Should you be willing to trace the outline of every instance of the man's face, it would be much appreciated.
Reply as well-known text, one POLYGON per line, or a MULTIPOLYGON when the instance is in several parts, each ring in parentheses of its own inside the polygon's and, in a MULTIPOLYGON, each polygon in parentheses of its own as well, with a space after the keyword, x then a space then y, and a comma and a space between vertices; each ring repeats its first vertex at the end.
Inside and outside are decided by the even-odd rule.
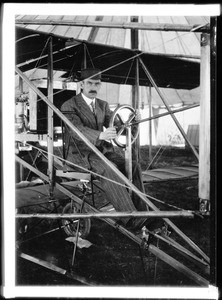
POLYGON ((96 97, 99 90, 101 86, 101 82, 100 80, 88 79, 83 79, 85 80, 81 81, 81 87, 84 95, 87 97, 92 99, 96 97))

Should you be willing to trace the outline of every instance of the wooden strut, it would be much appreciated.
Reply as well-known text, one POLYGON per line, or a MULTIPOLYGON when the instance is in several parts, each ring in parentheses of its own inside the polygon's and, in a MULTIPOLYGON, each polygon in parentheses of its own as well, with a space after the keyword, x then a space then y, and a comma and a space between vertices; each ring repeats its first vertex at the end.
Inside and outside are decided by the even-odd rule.
MULTIPOLYGON (((131 183, 113 164, 110 164, 110 161, 91 143, 62 113, 59 109, 48 100, 42 92, 38 90, 33 83, 29 80, 25 74, 24 75, 20 69, 16 66, 15 65, 15 70, 23 79, 27 84, 30 87, 41 97, 43 101, 47 103, 47 104, 61 119, 67 126, 77 134, 94 153, 107 164, 107 166, 113 170, 119 178, 141 198, 151 208, 155 211, 159 211, 159 210, 148 198, 143 195, 141 195, 140 190, 131 183)), ((210 261, 209 257, 191 240, 173 223, 167 218, 164 218, 164 220, 173 230, 208 262, 210 261)))
POLYGON ((73 273, 68 272, 68 271, 53 264, 44 260, 34 257, 22 252, 18 252, 18 256, 29 261, 34 263, 51 270, 55 272, 65 276, 70 279, 81 282, 83 284, 91 286, 95 286, 99 284, 98 283, 91 281, 87 280, 83 277, 76 274, 72 272, 73 273))
POLYGON ((27 19, 23 18, 22 20, 15 20, 15 24, 48 25, 53 25, 70 26, 93 27, 108 28, 131 29, 144 30, 167 31, 171 31, 194 32, 209 32, 210 28, 209 24, 182 25, 180 24, 161 23, 157 24, 153 23, 126 22, 113 23, 109 22, 100 21, 92 22, 83 22, 60 20, 51 20, 41 19, 35 20, 27 19))
MULTIPOLYGON (((49 177, 49 189, 50 197, 53 198, 53 192, 54 174, 53 167, 54 163, 53 148, 53 141, 54 137, 53 135, 54 131, 53 124, 53 111, 48 105, 48 111, 47 124, 48 130, 47 141, 48 161, 48 170, 47 170, 49 177)), ((48 85, 47 89, 48 99, 52 104, 53 102, 53 58, 52 47, 53 49, 52 41, 52 37, 49 38, 48 49, 48 85)))
POLYGON ((139 212, 111 212, 89 213, 76 213, 64 214, 60 213, 56 214, 32 213, 33 214, 16 214, 16 218, 36 218, 57 219, 74 219, 74 218, 78 219, 99 218, 97 219, 104 218, 123 218, 134 217, 132 218, 141 217, 163 218, 166 217, 184 217, 193 218, 194 216, 193 212, 189 211, 146 211, 142 212, 138 211, 139 212))
MULTIPOLYGON (((152 122, 149 122, 148 127, 149 125, 149 161, 152 161, 152 150, 153 146, 152 137, 152 122)), ((149 84, 149 92, 148 97, 149 113, 149 120, 153 120, 151 119, 152 117, 152 97, 151 88, 151 84, 149 84)))
POLYGON ((167 235, 160 233, 162 235, 160 235, 157 233, 150 233, 152 234, 157 238, 161 240, 169 245, 175 249, 191 261, 203 269, 205 273, 209 275, 210 273, 210 268, 208 264, 206 262, 199 258, 181 245, 167 235))
MULTIPOLYGON (((139 132, 139 126, 138 129, 138 136, 133 145, 131 145, 131 127, 127 127, 126 130, 126 147, 125 151, 129 153, 129 167, 131 171, 130 178, 128 175, 128 177, 132 183, 132 156, 136 162, 139 163, 140 159, 139 140, 140 133, 139 132), (131 158, 131 163, 130 161, 131 158)), ((140 91, 139 90, 139 62, 137 56, 135 59, 135 81, 133 85, 132 84, 132 89, 131 93, 132 95, 132 107, 136 110, 138 109, 140 104, 139 101, 140 97, 139 96, 140 91)), ((137 51, 138 51, 139 47, 139 34, 138 29, 131 29, 130 31, 131 43, 131 49, 137 51)), ((134 16, 130 18, 130 21, 134 23, 139 21, 138 20, 138 16, 134 16)), ((140 167, 139 169, 140 174, 141 172, 140 167)), ((144 189, 143 185, 142 184, 142 189, 144 189)))
MULTIPOLYGON (((192 280, 202 286, 208 286, 209 282, 204 278, 191 270, 178 261, 167 254, 152 244, 149 244, 147 250, 154 255, 185 275, 192 280)), ((141 238, 137 236, 133 233, 122 226, 117 224, 113 219, 107 218, 104 221, 132 240, 141 246, 142 246, 144 242, 141 238)), ((55 188, 59 189, 62 192, 76 202, 81 205, 82 200, 67 189, 60 184, 55 182, 55 188)), ((35 173, 44 180, 48 182, 49 180, 48 176, 39 171, 17 156, 16 155, 16 160, 24 166, 31 169, 35 173)), ((95 212, 99 212, 99 210, 93 207, 89 204, 85 202, 85 206, 88 211, 95 212)))

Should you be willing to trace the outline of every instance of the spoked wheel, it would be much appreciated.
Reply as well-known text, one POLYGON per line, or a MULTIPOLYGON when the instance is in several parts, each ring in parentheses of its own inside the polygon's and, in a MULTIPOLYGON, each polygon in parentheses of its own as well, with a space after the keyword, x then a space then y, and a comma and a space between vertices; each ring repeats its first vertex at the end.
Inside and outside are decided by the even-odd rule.
MULTIPOLYGON (((76 236, 76 234, 78 223, 78 219, 62 219, 62 222, 63 228, 65 232, 68 236, 76 236)), ((79 222, 80 222, 79 231, 79 235, 81 238, 85 238, 90 232, 91 224, 91 220, 89 219, 80 219, 79 222)), ((80 205, 77 203, 69 203, 64 207, 63 212, 64 214, 77 213, 81 212, 80 211, 80 205)), ((85 212, 84 207, 82 211, 83 213, 85 212)))
POLYGON ((113 140, 116 145, 122 148, 126 148, 126 129, 129 125, 131 129, 131 143, 133 144, 136 140, 138 136, 139 132, 139 127, 140 126, 136 125, 131 126, 130 124, 135 121, 135 117, 136 113, 134 108, 129 105, 120 105, 115 109, 111 118, 109 126, 114 128, 115 124, 120 124, 117 134, 117 137, 113 140))

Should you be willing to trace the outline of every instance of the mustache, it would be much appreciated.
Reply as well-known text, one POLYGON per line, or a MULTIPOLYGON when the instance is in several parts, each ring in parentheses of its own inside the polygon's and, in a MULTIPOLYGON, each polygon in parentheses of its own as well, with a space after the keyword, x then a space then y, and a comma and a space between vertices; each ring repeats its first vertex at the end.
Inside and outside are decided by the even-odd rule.
POLYGON ((97 93, 97 91, 95 90, 90 90, 89 93, 97 93))

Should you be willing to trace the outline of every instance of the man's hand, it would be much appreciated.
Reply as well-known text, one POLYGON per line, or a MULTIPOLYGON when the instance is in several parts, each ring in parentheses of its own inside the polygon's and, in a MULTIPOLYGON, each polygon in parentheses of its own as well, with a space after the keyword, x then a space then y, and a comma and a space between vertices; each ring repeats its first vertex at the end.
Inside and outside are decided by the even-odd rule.
POLYGON ((137 109, 136 108, 135 113, 131 113, 129 116, 128 121, 130 123, 134 121, 139 122, 141 119, 141 114, 139 109, 137 109))
POLYGON ((111 140, 115 138, 116 138, 117 134, 116 133, 116 128, 114 127, 108 127, 105 131, 100 133, 99 140, 111 140))
POLYGON ((136 109, 135 114, 135 121, 141 121, 141 114, 139 109, 136 109))

